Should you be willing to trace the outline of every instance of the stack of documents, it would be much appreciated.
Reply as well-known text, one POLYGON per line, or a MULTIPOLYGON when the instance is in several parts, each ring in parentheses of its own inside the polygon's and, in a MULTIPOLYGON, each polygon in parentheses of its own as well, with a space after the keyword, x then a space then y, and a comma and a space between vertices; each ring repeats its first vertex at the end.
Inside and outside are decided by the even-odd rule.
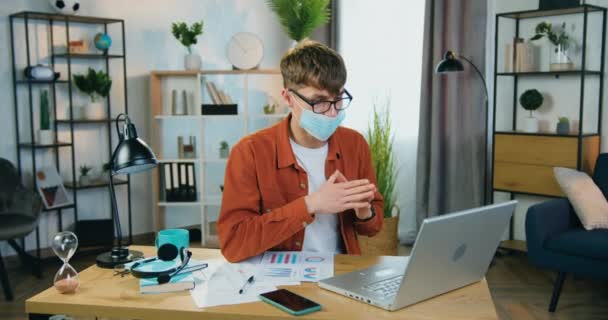
POLYGON ((206 260, 208 267, 194 274, 196 285, 190 292, 193 299, 199 308, 253 302, 259 301, 258 294, 276 290, 277 286, 298 285, 303 281, 308 282, 315 282, 333 276, 334 264, 333 254, 327 253, 297 252, 280 252, 270 252, 251 258, 240 263, 232 264, 223 259, 206 260), (240 290, 252 275, 255 279, 243 294, 238 294, 240 290))

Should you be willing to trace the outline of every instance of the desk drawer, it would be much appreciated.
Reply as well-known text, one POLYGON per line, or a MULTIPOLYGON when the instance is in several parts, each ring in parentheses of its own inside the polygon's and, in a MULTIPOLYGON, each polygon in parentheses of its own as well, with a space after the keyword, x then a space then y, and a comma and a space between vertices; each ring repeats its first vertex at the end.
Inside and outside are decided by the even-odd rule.
POLYGON ((553 167, 536 165, 502 162, 495 162, 494 188, 504 191, 520 192, 556 196, 564 196, 554 177, 553 167))
POLYGON ((507 134, 496 134, 495 141, 495 162, 503 162, 542 165, 553 167, 557 166, 564 167, 576 168, 577 162, 577 137, 548 136, 515 135, 507 134))

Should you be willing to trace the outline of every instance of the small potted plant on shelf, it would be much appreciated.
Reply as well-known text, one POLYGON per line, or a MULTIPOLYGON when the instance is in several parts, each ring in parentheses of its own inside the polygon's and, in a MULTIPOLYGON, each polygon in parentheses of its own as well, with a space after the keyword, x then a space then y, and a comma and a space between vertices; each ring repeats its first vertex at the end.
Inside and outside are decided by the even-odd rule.
POLYGON ((104 108, 100 98, 107 97, 111 89, 112 81, 108 74, 101 70, 99 71, 89 68, 87 73, 74 75, 74 83, 78 89, 90 97, 90 104, 85 107, 85 118, 90 119, 102 119, 106 117, 104 108))
POLYGON ((185 70, 201 70, 202 64, 201 57, 195 52, 193 52, 192 47, 193 45, 197 44, 197 37, 203 34, 203 29, 204 21, 199 21, 201 22, 196 22, 189 27, 185 22, 178 22, 172 23, 172 33, 177 40, 183 45, 187 48, 188 52, 184 59, 185 70))
POLYGON ((38 143, 42 145, 48 145, 53 144, 54 140, 54 134, 50 127, 50 115, 48 94, 48 90, 42 90, 40 94, 40 128, 38 132, 38 143))
POLYGON ((520 96, 519 101, 521 105, 525 110, 530 111, 530 116, 525 118, 523 122, 523 131, 530 133, 537 133, 539 130, 538 124, 538 120, 533 116, 533 111, 537 110, 542 104, 544 100, 543 96, 538 90, 534 89, 529 89, 520 96))
POLYGON ((559 135, 568 135, 570 132, 570 126, 569 119, 566 117, 559 117, 558 123, 557 124, 556 133, 559 135))
POLYGON ((87 186, 91 184, 91 176, 90 178, 89 173, 92 169, 92 168, 86 165, 83 165, 79 167, 80 174, 79 179, 79 185, 82 186, 87 186))
POLYGON ((263 110, 264 114, 268 115, 275 114, 276 110, 276 104, 266 104, 265 106, 264 104, 263 110))
POLYGON ((551 23, 545 22, 541 22, 536 26, 535 31, 536 34, 529 40, 534 41, 546 37, 554 46, 550 58, 550 71, 555 71, 574 70, 574 64, 568 55, 568 50, 572 41, 565 31, 566 27, 565 21, 560 27, 554 27, 551 23))
POLYGON ((227 142, 225 141, 221 141, 220 144, 220 149, 219 151, 221 160, 222 159, 227 159, 229 156, 229 146, 227 142))
POLYGON ((395 185, 398 172, 395 161, 395 156, 393 150, 394 133, 390 121, 390 113, 387 105, 380 113, 374 105, 371 122, 366 133, 366 139, 368 142, 370 149, 372 161, 377 179, 377 188, 379 193, 383 196, 384 202, 383 212, 384 218, 384 225, 381 231, 373 237, 359 236, 358 238, 362 253, 369 255, 396 255, 399 242, 398 235, 399 208, 396 204, 395 185))
POLYGON ((329 0, 294 0, 290 1, 280 0, 268 0, 268 4, 272 11, 276 13, 283 28, 287 35, 294 41, 293 47, 299 42, 309 37, 315 29, 321 25, 325 24, 330 20, 329 0))

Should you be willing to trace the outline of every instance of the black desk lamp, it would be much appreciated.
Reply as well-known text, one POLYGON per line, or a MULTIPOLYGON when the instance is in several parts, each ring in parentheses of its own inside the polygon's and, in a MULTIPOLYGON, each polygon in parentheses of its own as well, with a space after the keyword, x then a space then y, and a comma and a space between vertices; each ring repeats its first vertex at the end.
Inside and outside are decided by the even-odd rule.
POLYGON ((474 69, 482 80, 485 96, 486 119, 485 120, 485 138, 484 167, 483 204, 489 204, 488 189, 489 167, 487 162, 488 148, 488 121, 487 117, 488 107, 488 92, 485 79, 483 75, 480 71, 477 66, 464 56, 460 56, 457 58, 456 54, 451 51, 447 51, 444 55, 444 59, 439 62, 436 67, 436 74, 443 74, 453 72, 460 72, 464 71, 463 65, 459 58, 469 63, 474 69))
POLYGON ((128 174, 136 173, 152 169, 157 166, 158 162, 151 148, 142 140, 138 136, 135 127, 131 122, 127 114, 122 113, 116 117, 116 128, 119 138, 119 142, 111 157, 109 176, 109 182, 110 194, 112 205, 112 213, 115 225, 117 237, 117 245, 110 251, 97 256, 97 266, 104 268, 113 268, 115 265, 127 263, 144 256, 140 251, 131 251, 126 247, 122 247, 122 234, 115 192, 113 184, 113 176, 116 174, 128 174), (119 129, 119 121, 124 118, 125 123, 122 133, 119 129))

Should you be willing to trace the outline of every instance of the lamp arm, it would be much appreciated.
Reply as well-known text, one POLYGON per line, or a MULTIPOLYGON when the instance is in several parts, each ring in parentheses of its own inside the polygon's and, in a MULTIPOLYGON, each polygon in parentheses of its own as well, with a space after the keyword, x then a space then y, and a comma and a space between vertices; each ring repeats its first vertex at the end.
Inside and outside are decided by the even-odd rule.
POLYGON ((122 234, 120 221, 119 214, 117 206, 117 202, 113 182, 113 176, 112 169, 110 169, 109 171, 108 169, 109 175, 109 183, 110 193, 112 208, 112 213, 115 226, 117 235, 117 245, 119 248, 122 247, 122 234))
POLYGON ((459 56, 471 65, 477 73, 481 79, 484 88, 485 98, 486 117, 485 122, 485 137, 484 159, 483 157, 484 165, 484 175, 483 198, 483 204, 486 205, 490 204, 491 197, 490 196, 488 190, 489 181, 490 177, 488 161, 489 146, 488 137, 488 118, 487 120, 489 109, 489 98, 488 91, 485 78, 477 66, 471 61, 463 56, 459 56))
POLYGON ((459 57, 467 62, 472 66, 479 76, 481 78, 484 89, 486 100, 486 105, 488 104, 489 98, 488 91, 485 78, 481 72, 475 64, 464 56, 459 56, 459 57))

